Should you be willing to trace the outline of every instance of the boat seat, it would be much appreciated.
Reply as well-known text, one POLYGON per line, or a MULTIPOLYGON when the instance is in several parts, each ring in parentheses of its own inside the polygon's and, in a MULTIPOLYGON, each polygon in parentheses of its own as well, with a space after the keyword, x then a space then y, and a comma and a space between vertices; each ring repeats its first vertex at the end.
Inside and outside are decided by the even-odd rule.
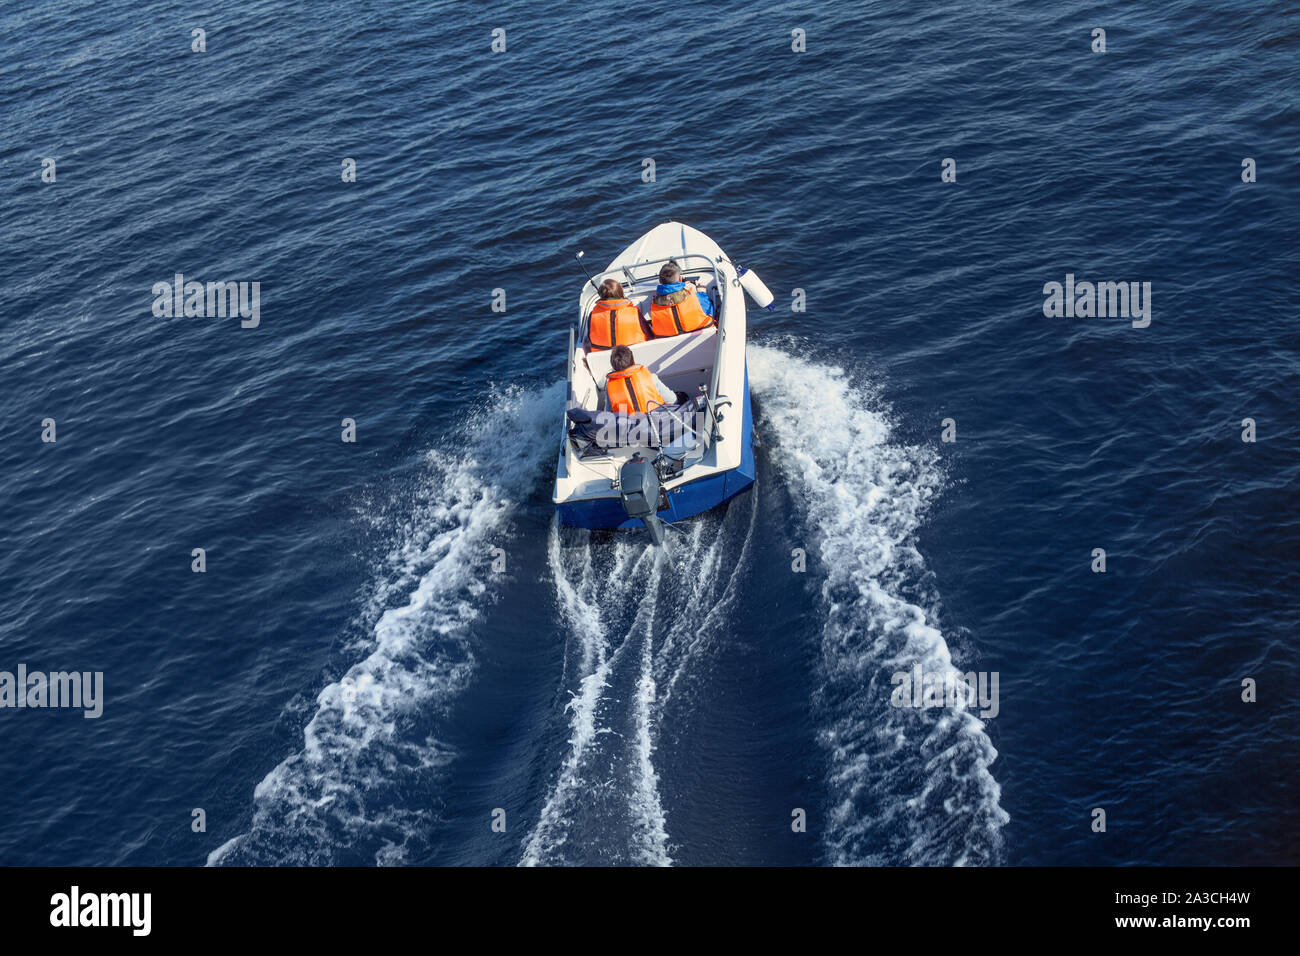
MULTIPOLYGON (((630 346, 635 362, 645 366, 661 378, 687 369, 711 368, 716 347, 716 325, 700 330, 667 337, 656 338, 630 346)), ((606 376, 611 370, 610 359, 611 350, 595 350, 587 353, 586 357, 593 376, 603 384, 606 376)))

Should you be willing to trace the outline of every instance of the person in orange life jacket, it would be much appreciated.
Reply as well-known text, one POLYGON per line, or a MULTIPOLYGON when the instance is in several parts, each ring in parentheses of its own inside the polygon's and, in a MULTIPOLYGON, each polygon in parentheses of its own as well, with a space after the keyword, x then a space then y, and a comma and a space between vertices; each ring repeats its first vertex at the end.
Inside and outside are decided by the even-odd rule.
POLYGON ((601 391, 601 409, 622 413, 645 413, 656 409, 670 407, 688 398, 684 395, 667 388, 655 375, 642 365, 636 364, 630 347, 619 345, 612 350, 610 356, 611 372, 607 374, 605 386, 601 391))
POLYGON ((714 324, 714 306, 707 293, 697 289, 693 283, 683 282, 678 264, 669 261, 660 269, 658 285, 650 305, 650 322, 653 333, 660 337, 671 336, 704 328, 714 324))
POLYGON ((603 281, 598 289, 599 299, 593 308, 588 325, 588 342, 590 350, 595 351, 608 349, 618 345, 630 345, 647 341, 647 330, 639 308, 629 299, 625 297, 623 287, 617 280, 610 278, 603 281))

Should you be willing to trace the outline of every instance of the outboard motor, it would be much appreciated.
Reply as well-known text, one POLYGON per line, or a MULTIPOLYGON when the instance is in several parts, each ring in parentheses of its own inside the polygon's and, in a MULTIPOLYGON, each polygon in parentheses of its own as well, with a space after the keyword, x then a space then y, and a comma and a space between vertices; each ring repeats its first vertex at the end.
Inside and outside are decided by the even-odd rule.
POLYGON ((657 516, 660 493, 659 480, 652 463, 638 454, 622 466, 620 473, 620 494, 623 506, 629 517, 641 519, 655 545, 663 545, 664 533, 661 520, 657 516))
POLYGON ((774 311, 774 296, 754 272, 742 267, 737 274, 740 285, 749 295, 756 305, 769 311, 774 311))

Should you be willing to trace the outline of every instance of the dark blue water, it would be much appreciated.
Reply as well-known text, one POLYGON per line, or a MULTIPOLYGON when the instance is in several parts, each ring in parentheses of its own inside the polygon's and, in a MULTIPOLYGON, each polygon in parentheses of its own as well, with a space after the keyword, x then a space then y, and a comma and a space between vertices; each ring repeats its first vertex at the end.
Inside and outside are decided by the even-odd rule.
POLYGON ((103 671, 104 713, 0 708, 0 864, 300 863, 1227 864, 1300 862, 1297 626, 1300 622, 1300 364, 1296 319, 1300 14, 1284 5, 1181 3, 756 6, 691 11, 678 4, 175 4, 8 3, 0 14, 0 405, 5 523, 0 554, 0 669, 103 671), (579 285, 574 251, 601 265, 649 227, 672 217, 701 228, 774 289, 777 311, 749 313, 759 479, 754 492, 686 527, 660 558, 635 539, 554 528, 550 504, 564 351, 579 285), (1078 279, 1151 282, 1151 319, 1044 317, 1043 284, 1078 279), (187 278, 260 282, 260 320, 152 315, 154 283, 187 278), (891 708, 891 674, 998 671, 1001 710, 891 708), (1107 53, 1090 51, 1092 28, 1107 29, 1107 53), (943 158, 957 159, 957 182, 940 181, 943 158))

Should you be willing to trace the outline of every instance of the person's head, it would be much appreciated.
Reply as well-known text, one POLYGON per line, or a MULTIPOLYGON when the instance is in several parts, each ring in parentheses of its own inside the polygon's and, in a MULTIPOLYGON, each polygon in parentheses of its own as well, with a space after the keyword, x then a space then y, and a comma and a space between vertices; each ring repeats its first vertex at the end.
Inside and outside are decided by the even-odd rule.
POLYGON ((659 282, 662 284, 671 284, 681 281, 681 273, 678 265, 674 262, 668 262, 662 266, 659 275, 659 282))
POLYGON ((622 371, 630 367, 635 363, 631 349, 625 345, 618 345, 611 350, 610 361, 611 366, 614 371, 622 371))
POLYGON ((622 299, 624 296, 624 289, 620 282, 612 278, 607 278, 601 284, 598 291, 600 298, 604 300, 622 299))

